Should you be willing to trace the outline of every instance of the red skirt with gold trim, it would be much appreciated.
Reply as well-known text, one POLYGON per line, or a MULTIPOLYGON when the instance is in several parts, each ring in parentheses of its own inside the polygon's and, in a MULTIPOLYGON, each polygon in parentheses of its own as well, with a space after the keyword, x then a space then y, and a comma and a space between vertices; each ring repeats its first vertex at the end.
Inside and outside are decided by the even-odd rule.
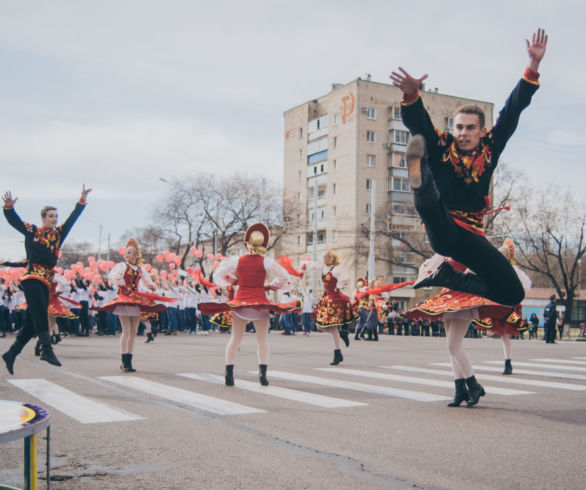
POLYGON ((154 302, 156 301, 173 302, 177 300, 174 298, 163 297, 152 293, 139 292, 134 290, 128 291, 123 291, 121 290, 116 298, 113 299, 101 307, 95 309, 99 311, 112 311, 119 306, 138 306, 141 312, 154 313, 166 310, 166 306, 154 302))
MULTIPOLYGON (((49 299, 49 303, 47 313, 50 317, 59 318, 63 318, 74 319, 79 318, 60 300, 63 300, 69 303, 74 307, 81 308, 81 304, 75 301, 71 300, 67 298, 62 298, 58 295, 50 294, 49 299)), ((21 304, 16 307, 17 310, 23 310, 23 311, 27 309, 27 302, 21 304)))
POLYGON ((479 309, 479 318, 505 318, 512 313, 513 308, 509 306, 499 304, 483 298, 466 293, 444 289, 437 295, 421 303, 406 313, 405 316, 411 319, 416 319, 426 317, 430 319, 434 319, 448 313, 452 313, 465 310, 474 309, 479 309))
POLYGON ((325 330, 332 327, 343 326, 347 326, 357 318, 351 304, 350 300, 346 297, 342 295, 333 298, 326 295, 321 297, 316 310, 316 319, 315 324, 318 329, 325 330))
POLYGON ((279 314, 286 313, 297 313, 301 311, 302 303, 298 300, 285 303, 273 303, 268 301, 264 302, 247 302, 235 300, 231 300, 223 303, 213 302, 199 303, 199 308, 202 313, 206 315, 212 315, 223 312, 232 311, 236 311, 241 308, 251 308, 259 310, 263 310, 272 311, 279 314))
POLYGON ((210 319, 210 322, 222 328, 231 328, 232 324, 233 310, 228 310, 230 311, 226 311, 214 314, 210 319))

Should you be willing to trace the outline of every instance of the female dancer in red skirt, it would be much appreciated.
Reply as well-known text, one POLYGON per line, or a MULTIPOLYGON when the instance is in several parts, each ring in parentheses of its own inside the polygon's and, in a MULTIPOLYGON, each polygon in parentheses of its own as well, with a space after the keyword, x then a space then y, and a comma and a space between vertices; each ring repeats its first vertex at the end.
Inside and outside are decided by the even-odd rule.
MULTIPOLYGON (((448 407, 456 407, 466 400, 469 407, 476 405, 481 397, 485 395, 485 390, 476 379, 471 363, 462 346, 463 341, 470 325, 475 319, 490 319, 494 323, 510 322, 517 317, 518 305, 513 307, 499 304, 484 298, 467 293, 460 292, 444 289, 439 294, 415 307, 406 314, 407 318, 415 319, 426 317, 431 319, 443 317, 449 352, 455 380, 455 397, 448 407)), ((452 267, 461 272, 466 270, 466 266, 437 255, 422 264, 420 271, 420 276, 426 274, 431 262, 449 260, 452 267)), ((531 283, 529 279, 520 269, 514 268, 524 289, 529 290, 531 283)), ((512 241, 508 240, 505 246, 499 250, 509 259, 508 250, 512 245, 512 241)))
POLYGON ((142 265, 142 259, 139 246, 136 240, 132 238, 126 244, 124 256, 125 262, 119 263, 113 268, 109 275, 109 279, 112 285, 118 287, 118 296, 98 309, 104 311, 111 311, 119 316, 122 327, 120 342, 122 363, 121 368, 124 372, 136 372, 132 365, 133 350, 142 312, 150 313, 162 311, 167 308, 163 305, 155 303, 155 301, 173 302, 176 298, 167 298, 155 294, 139 291, 139 286, 155 291, 156 287, 149 274, 142 265))
POLYGON ((267 290, 289 290, 291 286, 290 277, 286 270, 274 260, 264 256, 269 242, 270 232, 264 223, 255 223, 249 227, 245 234, 244 241, 247 245, 248 253, 240 257, 233 257, 223 260, 214 275, 214 282, 221 287, 238 284, 234 298, 223 303, 200 303, 201 313, 210 315, 224 311, 233 310, 231 334, 225 353, 225 385, 230 386, 234 385, 234 365, 247 323, 253 321, 255 326, 257 342, 257 352, 259 364, 259 380, 261 385, 265 386, 269 384, 267 377, 267 369, 270 351, 268 339, 269 324, 269 310, 278 313, 298 312, 301 308, 300 302, 282 303, 272 303, 267 296, 267 290), (270 274, 274 278, 268 285, 264 284, 270 274))
POLYGON ((339 256, 330 248, 323 258, 323 266, 318 264, 311 268, 319 267, 322 273, 323 293, 317 307, 316 320, 315 324, 317 328, 332 335, 334 346, 334 358, 330 365, 336 365, 343 361, 343 357, 340 347, 340 338, 348 348, 349 344, 348 327, 355 319, 350 299, 340 291, 350 283, 340 266, 339 256))

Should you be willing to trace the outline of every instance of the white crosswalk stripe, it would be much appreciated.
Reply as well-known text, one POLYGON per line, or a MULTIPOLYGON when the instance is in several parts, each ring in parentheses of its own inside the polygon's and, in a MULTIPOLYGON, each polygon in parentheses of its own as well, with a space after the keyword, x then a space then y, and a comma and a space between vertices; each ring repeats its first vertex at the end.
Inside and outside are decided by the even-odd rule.
POLYGON ((153 395, 194 408, 221 415, 236 415, 245 414, 264 413, 265 411, 213 397, 167 385, 133 376, 111 376, 100 378, 138 391, 153 395))
MULTIPOLYGON (((544 363, 539 363, 519 361, 515 361, 515 364, 519 366, 526 367, 540 368, 558 370, 567 371, 582 372, 586 373, 586 367, 580 367, 560 365, 544 363)), ((489 364, 502 364, 502 361, 485 361, 489 364)))
MULTIPOLYGON (((551 372, 537 370, 521 369, 514 367, 514 371, 516 374, 520 374, 564 379, 586 381, 586 376, 582 375, 567 373, 561 373, 550 371, 551 372)), ((474 368, 475 371, 481 371, 502 372, 502 368, 489 366, 475 365, 474 368)), ((433 363, 430 365, 446 367, 446 366, 451 367, 451 363, 433 363)), ((515 366, 519 364, 516 361, 515 366)))
MULTIPOLYGON (((450 388, 450 389, 454 387, 454 383, 447 381, 423 378, 389 374, 369 371, 363 371, 354 369, 336 368, 317 368, 321 371, 332 372, 336 372, 349 375, 366 377, 376 379, 381 379, 400 382, 450 388)), ((490 391, 491 394, 496 394, 508 396, 513 395, 521 395, 532 394, 533 392, 510 389, 484 385, 485 389, 490 391)))
POLYGON ((586 365, 586 361, 574 360, 549 359, 533 359, 536 361, 550 363, 564 364, 575 365, 586 365))
POLYGON ((75 419, 84 424, 111 422, 129 421, 142 419, 142 417, 135 415, 131 413, 112 408, 105 404, 96 402, 90 399, 77 394, 69 390, 44 379, 18 379, 7 381, 40 400, 51 407, 75 419))
MULTIPOLYGON (((362 406, 367 406, 367 404, 359 402, 347 400, 306 392, 289 389, 272 385, 266 386, 262 386, 257 382, 253 382, 237 379, 234 388, 241 389, 276 397, 327 408, 336 408, 362 406)), ((208 374, 202 374, 184 373, 178 375, 183 377, 220 384, 224 384, 224 377, 218 375, 208 374)))
MULTIPOLYGON (((586 385, 581 385, 569 383, 535 380, 530 380, 525 378, 521 378, 513 376, 497 376, 485 374, 479 375, 480 381, 489 380, 509 384, 517 384, 540 387, 560 389, 574 391, 586 391, 586 385)), ((453 377, 453 372, 450 370, 444 370, 397 365, 391 366, 380 366, 383 368, 409 372, 431 374, 435 374, 444 376, 453 377)), ((513 365, 514 375, 517 371, 513 365)))
POLYGON ((274 378, 285 379, 324 386, 333 387, 364 392, 381 395, 425 402, 452 400, 451 398, 435 394, 400 389, 384 386, 372 385, 348 381, 344 381, 307 375, 291 373, 280 371, 270 371, 270 377, 274 378))

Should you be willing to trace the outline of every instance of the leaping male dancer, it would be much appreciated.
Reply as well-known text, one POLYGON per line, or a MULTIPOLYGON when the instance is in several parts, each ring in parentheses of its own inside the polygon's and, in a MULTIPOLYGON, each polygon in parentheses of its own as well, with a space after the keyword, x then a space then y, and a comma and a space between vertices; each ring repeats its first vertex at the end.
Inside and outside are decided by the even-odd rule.
POLYGON ((22 221, 13 208, 17 198, 13 198, 9 191, 4 194, 4 214, 9 224, 25 236, 25 247, 27 258, 27 269, 21 279, 21 284, 27 303, 27 308, 24 325, 20 329, 14 342, 8 351, 2 355, 8 371, 12 374, 15 360, 17 356, 32 337, 37 336, 41 346, 41 354, 40 359, 57 366, 62 366, 54 353, 51 345, 48 320, 49 290, 54 274, 53 268, 57 265, 59 249, 77 219, 85 208, 87 196, 91 190, 83 186, 80 198, 74 209, 66 221, 62 225, 57 226, 58 217, 56 207, 46 206, 41 210, 42 227, 38 227, 22 221))
POLYGON ((487 212, 490 181, 498 159, 517 126, 521 112, 528 106, 539 85, 539 65, 546 51, 548 37, 542 28, 532 35, 532 41, 526 40, 529 63, 522 78, 509 96, 494 127, 489 131, 484 128, 485 116, 481 108, 474 105, 465 105, 456 110, 453 134, 441 132, 435 128, 419 94, 419 88, 428 75, 416 79, 402 68, 391 74, 392 83, 403 91, 402 120, 413 135, 407 148, 409 182, 414 192, 415 206, 425 226, 432 248, 440 255, 454 259, 471 269, 475 274, 458 273, 447 261, 440 261, 415 283, 414 287, 439 286, 484 297, 504 305, 517 305, 524 297, 524 290, 513 268, 504 256, 484 237, 483 216, 487 212))

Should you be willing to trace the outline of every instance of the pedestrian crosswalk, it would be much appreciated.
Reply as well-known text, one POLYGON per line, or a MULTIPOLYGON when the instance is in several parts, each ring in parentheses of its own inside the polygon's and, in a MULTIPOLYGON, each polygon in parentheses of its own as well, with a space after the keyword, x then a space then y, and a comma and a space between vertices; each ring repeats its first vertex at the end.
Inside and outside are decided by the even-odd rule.
MULTIPOLYGON (((100 390, 116 390, 117 397, 103 396, 109 403, 104 403, 98 395, 79 394, 74 387, 80 387, 79 380, 68 383, 68 377, 60 378, 59 383, 40 378, 22 379, 8 379, 9 383, 51 410, 62 414, 84 424, 137 421, 149 416, 140 412, 140 401, 156 400, 171 406, 219 416, 247 416, 265 413, 274 407, 272 399, 283 399, 291 402, 286 409, 307 405, 329 410, 368 410, 373 398, 397 398, 418 403, 444 402, 452 399, 453 376, 450 363, 427 363, 423 365, 384 365, 373 367, 316 367, 310 372, 269 370, 270 386, 260 386, 255 375, 247 380, 245 374, 237 378, 235 387, 224 387, 224 376, 206 373, 177 373, 175 378, 168 378, 163 382, 155 381, 139 373, 131 375, 107 376, 86 379, 100 386, 100 390), (132 412, 112 404, 111 399, 124 406, 124 395, 133 402, 132 412), (324 388, 332 392, 325 395, 324 388)), ((501 376, 501 361, 486 361, 474 366, 477 376, 490 396, 501 397, 529 396, 551 389, 572 392, 586 391, 586 369, 585 357, 575 357, 568 359, 531 359, 513 362, 513 376, 501 376)))

